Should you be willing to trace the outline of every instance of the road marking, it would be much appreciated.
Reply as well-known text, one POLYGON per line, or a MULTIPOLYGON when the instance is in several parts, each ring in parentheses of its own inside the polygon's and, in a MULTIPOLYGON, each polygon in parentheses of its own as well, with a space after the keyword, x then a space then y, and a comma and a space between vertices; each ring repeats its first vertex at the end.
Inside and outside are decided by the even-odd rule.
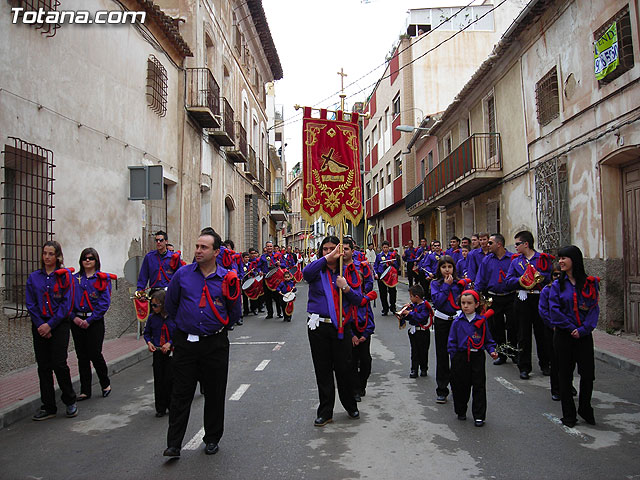
POLYGON ((204 427, 202 427, 196 434, 183 448, 185 450, 196 450, 200 445, 203 441, 204 431, 204 427))
POLYGON ((263 360, 255 369, 255 371, 263 371, 270 362, 270 360, 263 360))
POLYGON ((283 341, 280 342, 276 341, 257 341, 253 342, 230 342, 231 345, 270 345, 272 344, 283 345, 286 343, 283 341))
POLYGON ((276 345, 273 349, 272 351, 279 351, 281 349, 282 345, 278 344, 280 345, 276 345))
POLYGON ((579 430, 563 425, 561 419, 554 415, 550 413, 543 413, 542 415, 549 419, 553 423, 562 427, 565 432, 571 435, 584 441, 588 440, 586 436, 582 434, 579 430))
POLYGON ((510 382, 509 381, 502 377, 495 377, 495 380, 509 390, 510 390, 518 394, 523 394, 525 393, 510 382))
POLYGON ((232 401, 236 401, 240 400, 243 395, 248 389, 250 386, 250 384, 241 384, 239 388, 231 395, 232 396, 228 399, 232 401))

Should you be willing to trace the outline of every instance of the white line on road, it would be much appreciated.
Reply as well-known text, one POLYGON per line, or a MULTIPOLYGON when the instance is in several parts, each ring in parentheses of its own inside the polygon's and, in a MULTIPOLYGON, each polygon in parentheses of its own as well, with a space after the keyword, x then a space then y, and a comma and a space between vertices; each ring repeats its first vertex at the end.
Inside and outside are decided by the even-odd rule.
POLYGON ((202 427, 196 434, 183 448, 183 449, 188 450, 196 450, 202 442, 203 441, 202 439, 204 435, 204 427, 202 427))
POLYGON ((584 441, 588 440, 586 436, 582 434, 579 430, 563 425, 561 419, 554 415, 550 413, 543 413, 542 415, 549 419, 553 423, 558 425, 562 427, 565 432, 571 435, 584 441))
POLYGON ((270 360, 263 360, 255 369, 255 371, 263 371, 270 362, 270 360))
POLYGON ((250 386, 250 384, 241 384, 239 388, 231 395, 232 396, 228 399, 232 401, 236 401, 240 400, 243 395, 248 389, 250 386))
POLYGON ((495 377, 495 380, 501 384, 507 389, 519 394, 523 394, 525 393, 510 382, 504 378, 502 377, 495 377))
POLYGON ((280 342, 276 341, 257 341, 253 342, 230 342, 231 345, 270 345, 272 344, 283 345, 286 343, 283 341, 280 342))

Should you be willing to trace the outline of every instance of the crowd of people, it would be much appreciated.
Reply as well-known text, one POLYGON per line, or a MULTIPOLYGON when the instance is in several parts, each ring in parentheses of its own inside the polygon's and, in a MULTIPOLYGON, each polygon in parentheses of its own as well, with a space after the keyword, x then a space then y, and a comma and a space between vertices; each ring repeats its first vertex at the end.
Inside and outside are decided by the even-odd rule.
MULTIPOLYGON (((464 421, 472 391, 472 413, 476 426, 483 426, 486 418, 485 350, 498 366, 510 359, 518 365, 521 380, 529 379, 532 369, 532 329, 536 339, 538 363, 543 374, 550 377, 551 398, 562 402, 562 423, 572 428, 579 417, 595 425, 591 399, 595 371, 591 331, 597 326, 599 278, 586 275, 581 251, 573 245, 558 250, 558 259, 535 250, 533 235, 525 230, 515 235, 516 253, 507 252, 503 235, 482 233, 461 240, 454 236, 445 252, 438 241, 421 240, 417 250, 410 241, 401 256, 384 241, 378 253, 372 243, 362 252, 351 237, 327 236, 316 251, 277 247, 267 241, 261 254, 253 247, 243 253, 235 252, 232 240, 223 241, 212 228, 204 228, 197 240, 193 262, 188 265, 168 242, 167 232, 155 233, 156 248, 145 255, 138 277, 136 299, 148 302, 149 309, 143 336, 152 355, 156 417, 170 415, 165 456, 179 457, 197 384, 204 396, 204 453, 215 454, 224 429, 224 409, 229 357, 228 331, 243 323, 243 316, 266 312, 266 319, 277 317, 291 323, 298 281, 308 282, 307 331, 320 400, 314 425, 321 427, 333 421, 336 379, 340 402, 351 419, 359 419, 358 402, 362 401, 372 367, 370 346, 375 327, 376 280, 382 308, 381 315, 395 314, 400 328, 408 327, 410 350, 410 377, 427 376, 431 329, 434 333, 436 365, 436 403, 447 403, 451 386, 455 413, 464 421), (398 309, 396 303, 400 260, 407 264, 410 302, 398 309), (576 363, 580 374, 579 406, 576 412, 572 379, 576 363)), ((25 298, 31 318, 42 405, 32 420, 41 421, 57 415, 53 378, 55 372, 68 418, 78 415, 77 402, 92 398, 92 363, 99 378, 102 397, 108 397, 112 390, 102 350, 105 330, 104 316, 110 306, 112 274, 101 271, 99 253, 91 247, 81 251, 78 274, 65 266, 61 245, 51 240, 42 247, 41 268, 29 275, 25 298), (80 394, 75 395, 66 358, 70 335, 74 338, 80 373, 80 394)))

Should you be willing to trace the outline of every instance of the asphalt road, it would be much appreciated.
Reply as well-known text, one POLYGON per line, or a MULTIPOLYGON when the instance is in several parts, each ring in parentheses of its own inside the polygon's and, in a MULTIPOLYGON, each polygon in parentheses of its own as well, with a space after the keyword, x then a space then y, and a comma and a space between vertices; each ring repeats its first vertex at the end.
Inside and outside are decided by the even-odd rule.
MULTIPOLYGON (((494 366, 487 360, 488 413, 486 426, 477 429, 471 420, 457 421, 452 404, 435 404, 435 366, 433 340, 430 350, 429 377, 409 379, 409 343, 406 330, 398 331, 395 317, 376 317, 377 329, 372 344, 373 372, 360 408, 361 420, 351 420, 337 403, 333 423, 323 428, 312 427, 317 405, 317 393, 306 333, 306 285, 301 283, 292 323, 250 316, 229 335, 232 342, 225 429, 218 455, 205 456, 201 439, 203 397, 196 393, 181 458, 173 461, 161 456, 166 442, 167 418, 154 418, 151 358, 112 377, 113 393, 106 400, 96 396, 79 404, 79 416, 71 420, 60 415, 43 423, 24 420, 0 431, 0 479, 191 479, 199 478, 250 479, 462 479, 466 478, 535 479, 543 478, 620 479, 640 478, 640 379, 597 361, 594 400, 596 427, 581 423, 572 429, 560 425, 560 404, 550 399, 548 379, 535 371, 529 381, 520 380, 515 364, 494 366)), ((399 285, 398 305, 408 300, 407 286, 399 285)))

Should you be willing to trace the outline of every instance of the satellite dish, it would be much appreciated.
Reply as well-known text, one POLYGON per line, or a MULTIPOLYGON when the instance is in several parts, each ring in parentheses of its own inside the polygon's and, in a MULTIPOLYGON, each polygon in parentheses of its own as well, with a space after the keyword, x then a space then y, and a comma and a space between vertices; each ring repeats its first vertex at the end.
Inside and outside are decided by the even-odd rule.
POLYGON ((128 259, 124 266, 124 275, 127 282, 135 286, 137 283, 138 276, 144 257, 140 256, 135 256, 128 259))

